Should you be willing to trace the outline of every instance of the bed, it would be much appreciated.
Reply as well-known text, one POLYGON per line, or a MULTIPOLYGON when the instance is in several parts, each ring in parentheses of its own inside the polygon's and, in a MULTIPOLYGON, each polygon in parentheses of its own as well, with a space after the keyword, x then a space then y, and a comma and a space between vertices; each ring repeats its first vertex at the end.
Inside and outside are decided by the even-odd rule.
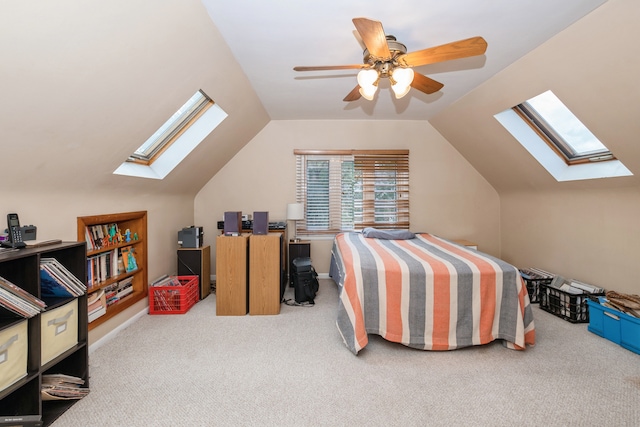
POLYGON ((370 238, 359 232, 336 234, 332 249, 330 275, 339 287, 339 305, 336 324, 346 346, 356 355, 368 344, 368 334, 377 334, 387 340, 422 350, 450 350, 489 343, 500 339, 507 348, 522 350, 535 343, 535 327, 527 290, 517 268, 497 258, 427 233, 410 234, 415 238, 370 238))

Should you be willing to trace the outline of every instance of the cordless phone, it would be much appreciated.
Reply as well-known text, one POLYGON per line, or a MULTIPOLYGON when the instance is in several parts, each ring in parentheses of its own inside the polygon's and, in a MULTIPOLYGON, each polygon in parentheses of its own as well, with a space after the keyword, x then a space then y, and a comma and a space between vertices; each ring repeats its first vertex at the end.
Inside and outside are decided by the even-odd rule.
POLYGON ((6 246, 14 248, 23 248, 27 246, 23 241, 19 218, 17 213, 9 213, 7 216, 8 229, 9 235, 9 242, 2 241, 2 246, 6 246))

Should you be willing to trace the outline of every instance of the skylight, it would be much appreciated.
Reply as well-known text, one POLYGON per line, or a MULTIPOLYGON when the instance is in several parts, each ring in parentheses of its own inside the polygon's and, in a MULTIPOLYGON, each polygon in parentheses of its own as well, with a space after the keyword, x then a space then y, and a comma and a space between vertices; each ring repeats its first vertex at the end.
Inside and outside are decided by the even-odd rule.
POLYGON ((148 164, 153 162, 155 156, 161 152, 167 145, 171 143, 179 132, 183 129, 201 112, 213 105, 213 101, 203 92, 199 90, 181 107, 148 139, 129 157, 128 161, 141 161, 148 164))
POLYGON ((537 161, 558 181, 568 181, 625 176, 633 175, 609 150, 550 90, 494 116, 537 161))
POLYGON ((227 114, 200 89, 181 107, 116 170, 114 174, 160 179, 164 178, 172 170, 226 118, 227 114))
POLYGON ((550 141, 560 152, 568 162, 588 159, 592 161, 610 160, 614 157, 608 149, 557 97, 553 92, 549 90, 515 107, 518 111, 522 112, 526 119, 550 141))

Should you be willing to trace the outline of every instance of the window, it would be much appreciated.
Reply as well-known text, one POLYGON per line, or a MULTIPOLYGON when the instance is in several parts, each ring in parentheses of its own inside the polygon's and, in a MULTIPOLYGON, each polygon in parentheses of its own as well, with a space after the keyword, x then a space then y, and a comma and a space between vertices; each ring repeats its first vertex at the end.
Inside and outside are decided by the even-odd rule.
POLYGON ((297 222, 297 235, 312 235, 333 234, 343 231, 359 230, 366 227, 374 227, 392 229, 409 229, 409 150, 354 150, 320 151, 295 150, 296 164, 297 201, 305 206, 305 220, 297 222))
POLYGON ((568 164, 573 164, 588 161, 614 160, 613 156, 604 144, 598 140, 580 120, 550 91, 545 92, 518 105, 514 109, 551 145, 553 149, 561 155, 568 164))
POLYGON ((167 148, 172 144, 182 131, 193 123, 201 114, 214 103, 203 91, 199 90, 177 111, 143 144, 127 159, 127 161, 150 164, 167 148))
POLYGON ((199 90, 162 125, 154 134, 114 171, 114 174, 154 179, 163 179, 181 162, 227 117, 226 113, 203 92, 199 90))
POLYGON ((628 176, 633 175, 584 125, 550 90, 523 103, 499 113, 494 116, 515 139, 559 182, 628 176))

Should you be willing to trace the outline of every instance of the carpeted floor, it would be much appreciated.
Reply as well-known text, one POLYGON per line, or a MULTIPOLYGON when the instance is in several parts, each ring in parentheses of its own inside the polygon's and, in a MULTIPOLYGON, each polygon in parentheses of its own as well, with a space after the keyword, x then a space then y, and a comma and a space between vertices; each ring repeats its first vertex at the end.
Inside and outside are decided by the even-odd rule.
POLYGON ((371 336, 369 345, 356 357, 345 347, 335 326, 337 289, 331 280, 322 280, 315 306, 310 308, 282 305, 280 316, 215 316, 215 294, 198 303, 186 315, 146 315, 90 355, 91 393, 59 418, 53 427, 164 426, 510 426, 514 424, 528 426, 635 426, 640 418, 640 356, 587 331, 587 324, 571 324, 533 306, 537 332, 537 345, 521 353, 506 348, 500 343, 448 352, 427 352, 411 349, 371 336))

